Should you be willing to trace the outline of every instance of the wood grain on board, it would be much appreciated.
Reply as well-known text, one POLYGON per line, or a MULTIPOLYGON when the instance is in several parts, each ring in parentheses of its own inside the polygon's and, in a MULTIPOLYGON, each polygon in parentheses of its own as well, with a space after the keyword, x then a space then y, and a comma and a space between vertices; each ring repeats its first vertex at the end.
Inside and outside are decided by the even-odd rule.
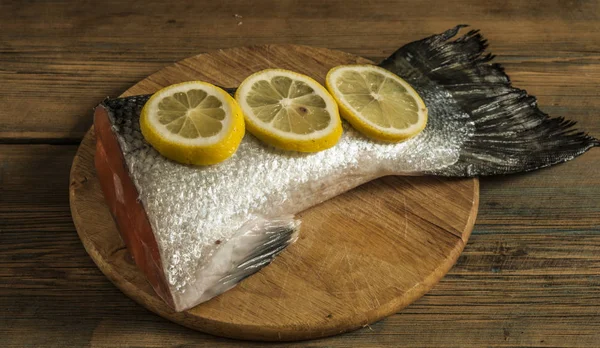
MULTIPOLYGON (((200 333, 162 319, 127 297, 102 274, 85 251, 74 228, 68 204, 69 170, 78 145, 91 124, 91 109, 106 96, 117 96, 141 79, 177 61, 196 54, 232 47, 268 44, 300 44, 337 49, 378 61, 403 44, 464 23, 480 29, 515 84, 538 97, 540 107, 551 115, 568 117, 596 137, 600 137, 600 3, 596 1, 426 1, 330 1, 192 2, 173 5, 165 1, 95 2, 0 1, 0 144, 0 196, 0 335, 4 346, 106 347, 125 346, 263 347, 260 343, 234 341, 200 333)), ((594 149, 574 161, 530 174, 480 179, 480 208, 474 231, 455 267, 426 295, 397 314, 360 330, 330 338, 282 345, 286 347, 597 347, 600 340, 600 175, 600 150, 594 149)))

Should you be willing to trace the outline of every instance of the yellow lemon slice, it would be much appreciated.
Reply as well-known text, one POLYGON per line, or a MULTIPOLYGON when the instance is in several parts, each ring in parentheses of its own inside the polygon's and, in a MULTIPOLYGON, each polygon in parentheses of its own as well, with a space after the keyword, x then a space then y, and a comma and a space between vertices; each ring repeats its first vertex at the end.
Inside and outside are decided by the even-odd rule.
POLYGON ((290 71, 278 69, 268 69, 256 73, 245 79, 238 88, 235 97, 243 111, 248 131, 264 142, 282 149, 305 152, 317 152, 334 146, 338 141, 342 133, 341 121, 337 105, 335 101, 324 87, 310 77, 290 71))
POLYGON ((427 121, 427 108, 417 92, 405 81, 396 75, 382 68, 371 65, 346 65, 336 67, 330 70, 326 79, 326 86, 340 107, 340 114, 345 119, 357 130, 370 137, 381 141, 394 142, 405 140, 418 134, 425 128, 427 121))
POLYGON ((211 84, 198 81, 191 81, 165 87, 154 94, 143 107, 140 117, 140 124, 142 133, 146 140, 160 153, 164 156, 175 161, 186 164, 205 165, 218 163, 230 157, 237 149, 244 135, 245 127, 242 113, 234 99, 223 90, 211 84))

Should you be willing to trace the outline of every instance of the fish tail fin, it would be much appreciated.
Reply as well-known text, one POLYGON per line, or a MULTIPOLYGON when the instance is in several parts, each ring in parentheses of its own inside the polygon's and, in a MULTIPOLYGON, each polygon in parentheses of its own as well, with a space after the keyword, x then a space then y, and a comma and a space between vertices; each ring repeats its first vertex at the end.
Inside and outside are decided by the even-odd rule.
POLYGON ((455 40, 451 41, 465 25, 459 25, 440 34, 407 44, 378 65, 401 76, 409 82, 426 81, 446 90, 464 112, 470 116, 474 131, 468 137, 455 164, 427 174, 447 176, 464 177, 515 173, 534 170, 570 160, 595 146, 600 146, 600 141, 574 128, 575 122, 560 117, 552 118, 538 108, 536 98, 525 91, 514 87, 501 65, 489 63, 495 56, 486 52, 487 42, 477 30, 472 30, 455 40))

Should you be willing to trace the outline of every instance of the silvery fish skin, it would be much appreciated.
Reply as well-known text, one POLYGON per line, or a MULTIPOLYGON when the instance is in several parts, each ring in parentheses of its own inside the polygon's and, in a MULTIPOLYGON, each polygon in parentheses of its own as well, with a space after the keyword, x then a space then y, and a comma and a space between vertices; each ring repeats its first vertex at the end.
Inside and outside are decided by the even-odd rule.
POLYGON ((442 91, 435 90, 422 94, 426 102, 431 101, 430 112, 443 113, 448 122, 440 122, 442 118, 432 118, 424 132, 406 142, 395 144, 377 143, 365 137, 346 124, 339 143, 327 150, 311 154, 305 154, 279 150, 266 145, 247 133, 235 154, 229 159, 217 165, 200 167, 182 165, 166 159, 144 140, 139 128, 139 114, 148 97, 144 96, 112 100, 105 102, 112 128, 119 142, 131 178, 139 193, 139 198, 145 209, 159 248, 163 266, 177 310, 188 308, 219 293, 245 275, 247 270, 231 270, 232 265, 243 262, 235 261, 224 264, 219 260, 229 258, 232 253, 222 252, 237 244, 238 254, 247 255, 260 243, 248 243, 247 231, 262 233, 268 225, 289 234, 289 238, 280 241, 284 246, 294 240, 299 223, 293 219, 293 215, 321 202, 383 175, 416 175, 448 166, 458 160, 460 145, 466 136, 456 119, 465 117, 457 109, 452 113, 437 108, 434 102, 442 91), (228 276, 226 284, 222 279, 228 276))
POLYGON ((149 96, 140 96, 108 100, 101 105, 107 110, 112 128, 122 150, 129 173, 146 213, 159 249, 163 268, 177 310, 188 309, 229 289, 245 277, 259 270, 297 238, 300 222, 294 219, 295 214, 371 180, 386 175, 425 175, 466 176, 501 174, 531 170, 567 160, 598 144, 596 139, 570 130, 572 124, 550 119, 535 107, 535 99, 512 87, 504 74, 497 73, 498 67, 486 69, 485 43, 477 32, 471 32, 453 43, 447 41, 458 33, 459 26, 444 33, 406 45, 379 65, 408 80, 421 95, 428 109, 429 119, 424 131, 406 142, 395 144, 380 143, 366 138, 345 123, 343 136, 338 144, 330 149, 310 155, 283 151, 268 146, 247 133, 235 154, 226 161, 214 166, 198 167, 182 165, 164 158, 145 141, 139 130, 139 113, 149 96))

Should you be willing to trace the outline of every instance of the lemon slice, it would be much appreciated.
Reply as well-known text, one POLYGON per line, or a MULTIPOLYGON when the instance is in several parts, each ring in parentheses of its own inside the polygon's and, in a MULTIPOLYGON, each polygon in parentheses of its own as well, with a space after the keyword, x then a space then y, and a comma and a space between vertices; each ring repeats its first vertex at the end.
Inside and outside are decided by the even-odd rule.
POLYGON ((245 127, 242 113, 234 99, 222 89, 208 83, 197 81, 191 81, 165 87, 154 94, 143 107, 140 118, 141 131, 146 140, 160 153, 164 156, 175 161, 186 164, 205 165, 218 163, 230 157, 237 149, 244 135, 245 127))
POLYGON ((341 116, 351 123, 353 127, 369 137, 382 141, 395 142, 405 140, 418 134, 425 128, 427 121, 427 108, 417 92, 405 81, 396 75, 382 68, 371 65, 346 65, 336 67, 330 70, 326 79, 326 86, 339 105, 341 116))
POLYGON ((310 77, 290 71, 278 69, 268 69, 256 73, 245 79, 238 88, 235 97, 243 111, 248 131, 261 140, 273 146, 287 150, 306 152, 317 152, 334 146, 342 135, 341 121, 337 105, 335 101, 324 87, 310 77))

